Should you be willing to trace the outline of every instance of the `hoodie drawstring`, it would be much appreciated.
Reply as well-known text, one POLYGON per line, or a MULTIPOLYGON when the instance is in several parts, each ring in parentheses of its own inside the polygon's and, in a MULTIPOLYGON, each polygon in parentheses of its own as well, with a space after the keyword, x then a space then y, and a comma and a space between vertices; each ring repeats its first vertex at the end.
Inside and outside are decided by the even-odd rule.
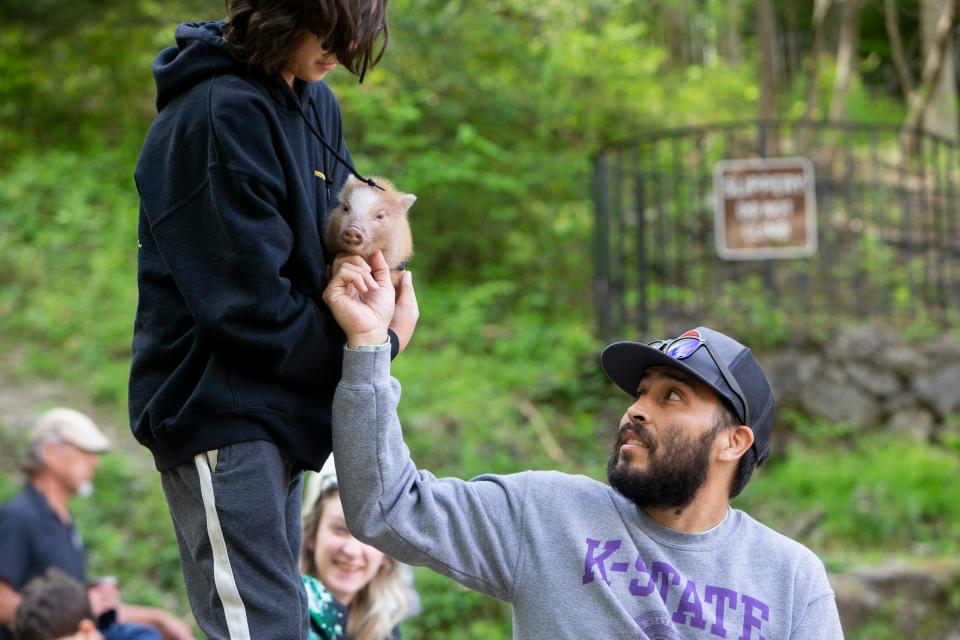
MULTIPOLYGON (((331 153, 336 160, 350 171, 357 179, 366 184, 384 191, 386 190, 379 185, 372 179, 363 177, 358 171, 353 164, 340 155, 325 139, 321 132, 310 120, 307 116, 302 107, 299 99, 286 82, 281 78, 280 83, 285 90, 293 97, 298 110, 308 129, 321 144, 325 148, 331 153)), ((317 123, 321 120, 318 108, 311 95, 309 101, 317 123)))

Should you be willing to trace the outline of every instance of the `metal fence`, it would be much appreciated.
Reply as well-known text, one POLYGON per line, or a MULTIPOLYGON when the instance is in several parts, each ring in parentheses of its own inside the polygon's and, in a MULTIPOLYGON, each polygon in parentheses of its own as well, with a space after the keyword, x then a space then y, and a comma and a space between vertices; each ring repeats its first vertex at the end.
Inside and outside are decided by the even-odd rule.
POLYGON ((897 325, 919 321, 932 325, 956 323, 960 296, 960 168, 957 143, 919 131, 906 132, 891 125, 809 122, 757 121, 654 131, 605 148, 595 158, 593 183, 595 208, 594 287, 601 334, 607 337, 622 330, 667 332, 696 323, 782 332, 813 324, 826 329, 848 319, 880 318, 897 325), (720 160, 767 157, 806 157, 814 164, 818 218, 818 250, 812 257, 780 260, 724 261, 717 256, 714 239, 713 169, 720 160))

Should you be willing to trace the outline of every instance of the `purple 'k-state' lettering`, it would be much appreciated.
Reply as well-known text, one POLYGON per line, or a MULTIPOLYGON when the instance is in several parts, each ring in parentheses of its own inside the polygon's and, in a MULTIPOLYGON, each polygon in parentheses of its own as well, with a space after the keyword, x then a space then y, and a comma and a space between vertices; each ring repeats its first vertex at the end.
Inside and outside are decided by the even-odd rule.
POLYGON ((739 640, 765 640, 763 636, 759 633, 762 624, 761 617, 763 621, 769 621, 769 609, 768 605, 758 600, 746 595, 742 595, 741 600, 744 606, 743 623, 743 630, 739 640), (754 609, 760 612, 761 618, 754 617, 754 609), (757 638, 754 638, 752 629, 758 630, 757 638))
POLYGON ((639 553, 634 566, 635 570, 648 576, 645 584, 642 587, 639 579, 632 579, 629 584, 629 590, 632 595, 637 596, 647 596, 651 594, 655 588, 655 584, 652 578, 649 574, 649 570, 639 553))
POLYGON ((697 591, 696 584, 693 580, 688 580, 679 601, 678 606, 672 617, 673 621, 681 624, 685 624, 703 630, 706 626, 706 621, 703 616, 702 605, 699 595, 697 591), (688 613, 692 616, 688 624, 687 620, 688 613))
MULTIPOLYGON (((703 630, 707 623, 703 609, 705 603, 714 605, 714 621, 710 627, 711 634, 720 638, 727 638, 727 630, 725 626, 725 614, 727 610, 736 611, 738 607, 738 593, 730 589, 711 585, 705 587, 702 600, 695 581, 687 579, 674 612, 670 617, 672 622, 703 630)), ((671 585, 676 587, 684 580, 678 570, 666 562, 654 561, 649 567, 639 553, 632 568, 641 576, 630 580, 629 591, 632 595, 645 597, 657 590, 662 601, 666 604, 671 585)), ((608 562, 611 556, 622 547, 623 541, 618 539, 602 541, 586 538, 586 549, 582 582, 585 586, 596 579, 595 568, 606 585, 612 585, 607 572, 626 573, 631 565, 627 562, 608 562)), ((770 610, 766 603, 742 593, 739 600, 743 603, 743 631, 737 640, 766 640, 761 634, 763 622, 769 622, 770 610)))
POLYGON ((667 594, 670 584, 677 585, 680 583, 680 575, 678 571, 669 564, 665 562, 654 561, 652 564, 651 580, 656 582, 658 576, 662 576, 659 592, 661 598, 666 604, 667 598, 667 594))
POLYGON ((711 633, 721 638, 726 638, 726 630, 724 624, 724 613, 728 602, 730 610, 736 610, 737 606, 737 593, 729 589, 708 585, 705 589, 705 599, 707 603, 711 603, 716 602, 715 617, 715 623, 711 625, 711 633))
POLYGON ((608 557, 618 550, 622 544, 622 540, 609 540, 605 542, 603 550, 599 555, 595 555, 595 551, 602 541, 586 538, 587 547, 584 564, 584 574, 581 583, 585 585, 593 581, 595 577, 593 571, 595 565, 598 569, 602 580, 608 585, 610 584, 604 563, 608 557))

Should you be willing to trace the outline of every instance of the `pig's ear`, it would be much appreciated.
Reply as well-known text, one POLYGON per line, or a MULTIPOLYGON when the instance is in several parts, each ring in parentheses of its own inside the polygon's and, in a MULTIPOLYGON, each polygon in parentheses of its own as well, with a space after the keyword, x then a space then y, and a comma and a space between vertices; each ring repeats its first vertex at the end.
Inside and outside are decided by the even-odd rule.
POLYGON ((400 195, 400 202, 403 209, 403 214, 408 214, 410 208, 416 200, 418 198, 413 194, 407 194, 405 193, 400 195))

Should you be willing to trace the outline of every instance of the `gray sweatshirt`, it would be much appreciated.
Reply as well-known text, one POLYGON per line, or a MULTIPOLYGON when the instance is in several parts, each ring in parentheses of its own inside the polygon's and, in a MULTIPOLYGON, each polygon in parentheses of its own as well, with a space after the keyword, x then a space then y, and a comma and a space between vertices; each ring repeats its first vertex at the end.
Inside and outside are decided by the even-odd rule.
POLYGON ((390 351, 388 346, 372 351, 345 350, 342 375, 333 406, 333 442, 339 486, 348 526, 355 536, 406 563, 428 567, 472 589, 512 603, 514 636, 523 639, 618 639, 663 640, 723 638, 738 640, 835 640, 843 638, 835 601, 822 562, 809 550, 732 508, 722 525, 702 534, 688 534, 663 527, 610 487, 586 477, 553 472, 525 472, 512 475, 483 475, 469 481, 437 477, 414 466, 403 438, 396 411, 401 385, 390 374, 390 351))

